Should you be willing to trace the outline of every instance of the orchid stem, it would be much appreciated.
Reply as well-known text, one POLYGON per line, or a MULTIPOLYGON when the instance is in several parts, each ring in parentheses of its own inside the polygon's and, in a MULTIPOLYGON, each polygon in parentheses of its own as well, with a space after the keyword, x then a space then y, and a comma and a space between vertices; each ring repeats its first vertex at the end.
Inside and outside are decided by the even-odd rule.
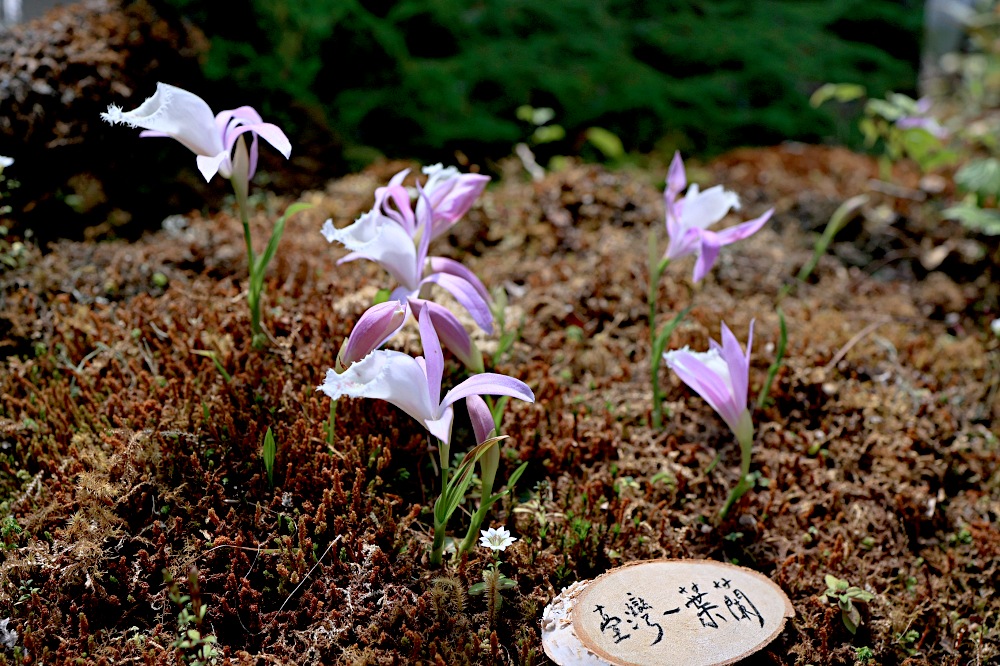
POLYGON ((663 328, 653 340, 651 366, 651 376, 653 387, 653 426, 658 429, 662 427, 663 407, 662 409, 663 395, 659 385, 659 371, 662 360, 663 353, 674 331, 693 306, 689 305, 673 317, 663 328))
MULTIPOLYGON (((719 513, 719 520, 725 518, 733 504, 749 490, 754 487, 755 481, 750 472, 751 458, 753 441, 752 426, 751 424, 749 433, 741 436, 738 434, 737 439, 740 446, 741 454, 741 467, 740 478, 738 482, 733 488, 725 503, 719 513)), ((748 424, 749 422, 749 413, 747 413, 748 424)))
POLYGON ((263 347, 266 339, 260 326, 260 293, 254 286, 257 282, 255 275, 258 269, 256 256, 253 250, 248 211, 246 209, 246 202, 237 197, 239 211, 244 232, 244 236, 247 252, 249 279, 247 299, 251 317, 252 346, 258 349, 263 347))
POLYGON ((331 446, 333 445, 335 437, 335 426, 336 420, 337 400, 331 400, 328 423, 327 436, 327 443, 331 446))
POLYGON ((654 428, 658 429, 662 427, 662 403, 663 397, 659 382, 659 372, 662 354, 657 350, 656 315, 656 305, 660 278, 670 262, 667 257, 657 261, 653 252, 655 236, 651 236, 650 277, 648 298, 649 310, 649 325, 651 348, 651 373, 653 412, 652 419, 654 428))
POLYGON ((758 410, 764 407, 766 403, 774 401, 769 398, 770 391, 777 374, 780 369, 783 362, 787 344, 787 330, 785 318, 782 308, 779 305, 776 310, 779 317, 780 335, 774 362, 770 365, 766 379, 759 392, 756 403, 756 407, 758 410))
POLYGON ((444 545, 446 534, 446 525, 435 521, 434 530, 434 535, 433 544, 430 557, 430 563, 434 566, 440 566, 442 562, 444 545))

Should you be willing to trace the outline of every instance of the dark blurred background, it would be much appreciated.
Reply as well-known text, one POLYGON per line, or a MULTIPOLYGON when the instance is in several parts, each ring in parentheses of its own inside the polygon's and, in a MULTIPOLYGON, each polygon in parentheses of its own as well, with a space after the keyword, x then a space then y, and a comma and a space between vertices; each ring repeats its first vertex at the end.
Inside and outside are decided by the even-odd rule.
MULTIPOLYGON (((518 106, 550 107, 565 136, 535 147, 541 161, 554 154, 603 158, 585 138, 588 127, 601 127, 619 138, 627 152, 668 154, 676 148, 705 158, 736 146, 773 144, 786 140, 856 142, 835 104, 814 110, 807 99, 824 82, 862 82, 874 98, 890 90, 915 94, 924 3, 914 0, 372 0, 124 0, 87 0, 0 35, 0 152, 18 160, 9 175, 23 181, 18 199, 28 225, 50 227, 53 235, 71 234, 95 220, 117 209, 121 222, 110 224, 114 234, 155 225, 168 214, 218 200, 225 183, 205 188, 194 175, 194 158, 182 148, 164 141, 139 140, 133 130, 103 126, 95 117, 110 101, 132 109, 153 92, 159 79, 200 93, 216 111, 249 103, 286 130, 293 143, 293 160, 287 164, 266 149, 262 178, 271 188, 295 192, 384 156, 479 164, 486 170, 531 136, 535 126, 517 117, 518 106), (88 42, 83 59, 73 42, 88 42), (30 219, 44 211, 45 225, 30 219)), ((22 11, 25 17, 38 10, 27 0, 22 11)))

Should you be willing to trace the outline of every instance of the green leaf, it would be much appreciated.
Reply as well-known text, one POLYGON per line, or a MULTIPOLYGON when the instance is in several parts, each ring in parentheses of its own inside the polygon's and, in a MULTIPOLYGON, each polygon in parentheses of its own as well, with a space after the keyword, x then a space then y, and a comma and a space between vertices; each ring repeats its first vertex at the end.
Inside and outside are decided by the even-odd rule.
POLYGON ((955 175, 955 182, 962 190, 975 193, 981 197, 994 196, 1000 196, 1000 160, 993 158, 974 160, 969 162, 960 168, 955 175))
POLYGON ((858 84, 846 83, 827 83, 816 89, 810 98, 810 105, 817 108, 831 99, 843 103, 849 102, 864 97, 866 93, 866 88, 858 84))
POLYGON ((599 150, 608 161, 621 161, 625 156, 625 150, 621 139, 615 134, 601 127, 591 127, 586 130, 585 135, 587 140, 599 150))
POLYGON ((544 144, 562 140, 566 136, 565 129, 560 125, 545 125, 537 128, 532 135, 532 141, 537 144, 544 144))
POLYGON ((888 121, 893 122, 904 116, 906 112, 893 104, 885 100, 875 99, 870 99, 866 105, 866 113, 880 117, 888 121))
POLYGON ((273 488, 273 468, 276 455, 276 444, 270 426, 266 431, 262 448, 261 453, 269 484, 273 488))
POLYGON ((842 619, 845 626, 851 634, 855 634, 862 621, 861 615, 856 607, 848 601, 848 608, 842 608, 842 619))
POLYGON ((472 595, 476 595, 483 594, 486 590, 486 584, 481 582, 473 585, 468 589, 468 594, 472 595))
MULTIPOLYGON (((192 353, 203 357, 210 358, 213 362, 216 368, 223 377, 227 383, 231 383, 232 379, 231 375, 226 370, 218 356, 218 354, 213 350, 192 350, 192 353)), ((205 413, 205 420, 208 420, 208 406, 203 402, 203 410, 205 413)))
POLYGON ((965 227, 973 231, 989 236, 1000 236, 1000 211, 993 209, 983 209, 971 203, 964 203, 957 206, 951 207, 941 212, 944 218, 958 221, 965 227))
POLYGON ((901 144, 904 151, 913 159, 922 165, 943 146, 941 141, 935 136, 924 128, 910 128, 902 132, 901 139, 901 144))
POLYGON ((875 595, 858 587, 850 587, 845 594, 848 598, 866 602, 872 601, 875 597, 875 595))
POLYGON ((489 448, 506 438, 506 436, 499 436, 490 438, 479 444, 467 453, 457 467, 453 476, 449 479, 446 487, 434 505, 434 519, 436 525, 445 525, 464 498, 473 477, 472 473, 476 462, 484 455, 489 448))
POLYGON ((517 587, 517 582, 513 580, 501 575, 501 579, 498 583, 498 588, 502 590, 505 589, 512 589, 517 587))

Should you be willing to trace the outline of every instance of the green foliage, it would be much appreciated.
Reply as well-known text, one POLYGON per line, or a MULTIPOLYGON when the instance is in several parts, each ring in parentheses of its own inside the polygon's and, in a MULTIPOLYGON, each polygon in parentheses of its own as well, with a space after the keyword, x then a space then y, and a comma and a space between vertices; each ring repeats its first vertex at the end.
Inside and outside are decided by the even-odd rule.
POLYGON ((845 626, 851 634, 855 634, 863 620, 860 612, 855 604, 859 602, 866 603, 874 599, 875 595, 855 586, 851 586, 846 580, 842 580, 828 574, 825 578, 826 590, 823 594, 830 600, 836 602, 841 610, 842 620, 845 626))
POLYGON ((249 10, 237 17, 205 0, 169 0, 206 31, 213 42, 204 69, 212 80, 232 81, 266 99, 263 115, 276 118, 291 97, 321 111, 349 144, 372 146, 386 153, 439 158, 460 147, 465 153, 505 155, 525 134, 515 110, 521 105, 553 108, 567 137, 552 144, 553 154, 574 153, 590 127, 600 127, 621 140, 626 150, 650 150, 665 137, 672 146, 716 151, 738 144, 820 139, 833 129, 834 110, 810 108, 807 97, 824 80, 863 81, 875 96, 914 85, 923 2, 879 0, 741 0, 637 2, 633 0, 485 0, 472 4, 459 0, 402 0, 393 4, 365 0, 252 0, 249 10))
POLYGON ((179 635, 171 646, 182 653, 185 662, 191 666, 206 666, 217 663, 222 654, 217 647, 217 638, 213 635, 204 635, 204 626, 208 609, 201 599, 197 570, 193 568, 189 574, 189 595, 182 594, 176 582, 168 571, 164 570, 164 581, 167 586, 168 594, 172 602, 179 607, 178 618, 179 635))
POLYGON ((955 182, 964 191, 975 194, 980 201, 986 198, 1000 196, 1000 161, 995 158, 988 158, 968 162, 955 173, 955 182))
POLYGON ((499 563, 495 562, 485 568, 482 574, 482 582, 472 585, 469 590, 469 595, 485 595, 488 607, 490 624, 495 624, 502 602, 501 594, 503 590, 516 588, 517 582, 508 578, 499 570, 499 563))
POLYGON ((276 445, 271 428, 267 428, 261 450, 261 456, 265 469, 269 484, 272 488, 274 486, 273 477, 273 470, 276 453, 276 445))
POLYGON ((431 555, 431 564, 440 565, 442 558, 445 539, 445 531, 447 524, 451 517, 465 498, 473 479, 473 474, 475 465, 491 446, 496 445, 507 437, 501 436, 489 438, 472 449, 465 455, 450 478, 446 476, 446 470, 442 469, 443 490, 433 507, 434 525, 434 538, 431 555))
POLYGON ((782 365, 787 345, 787 329, 785 317, 782 309, 779 305, 776 309, 779 319, 780 335, 778 345, 775 354, 775 360, 769 367, 766 379, 759 392, 756 403, 758 409, 763 408, 769 399, 769 394, 775 378, 782 365))
POLYGON ((993 157, 973 160, 962 166, 955 174, 955 181, 959 188, 969 194, 964 201, 941 212, 944 219, 954 219, 970 230, 989 236, 1000 236, 1000 212, 994 207, 984 207, 989 201, 995 205, 1000 196, 1000 161, 993 157))

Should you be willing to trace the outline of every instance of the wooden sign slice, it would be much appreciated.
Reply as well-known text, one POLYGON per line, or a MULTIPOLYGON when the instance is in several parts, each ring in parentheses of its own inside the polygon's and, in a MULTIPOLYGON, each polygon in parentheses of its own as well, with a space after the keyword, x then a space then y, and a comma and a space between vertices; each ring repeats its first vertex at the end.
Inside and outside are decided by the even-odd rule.
POLYGON ((786 619, 794 616, 794 611, 785 593, 768 578, 752 570, 710 560, 653 560, 613 569, 593 581, 579 584, 567 590, 547 609, 543 623, 543 644, 551 659, 564 666, 575 664, 625 666, 723 666, 747 657, 772 641, 783 629, 786 619), (554 643, 558 649, 555 654, 549 650, 554 643))

